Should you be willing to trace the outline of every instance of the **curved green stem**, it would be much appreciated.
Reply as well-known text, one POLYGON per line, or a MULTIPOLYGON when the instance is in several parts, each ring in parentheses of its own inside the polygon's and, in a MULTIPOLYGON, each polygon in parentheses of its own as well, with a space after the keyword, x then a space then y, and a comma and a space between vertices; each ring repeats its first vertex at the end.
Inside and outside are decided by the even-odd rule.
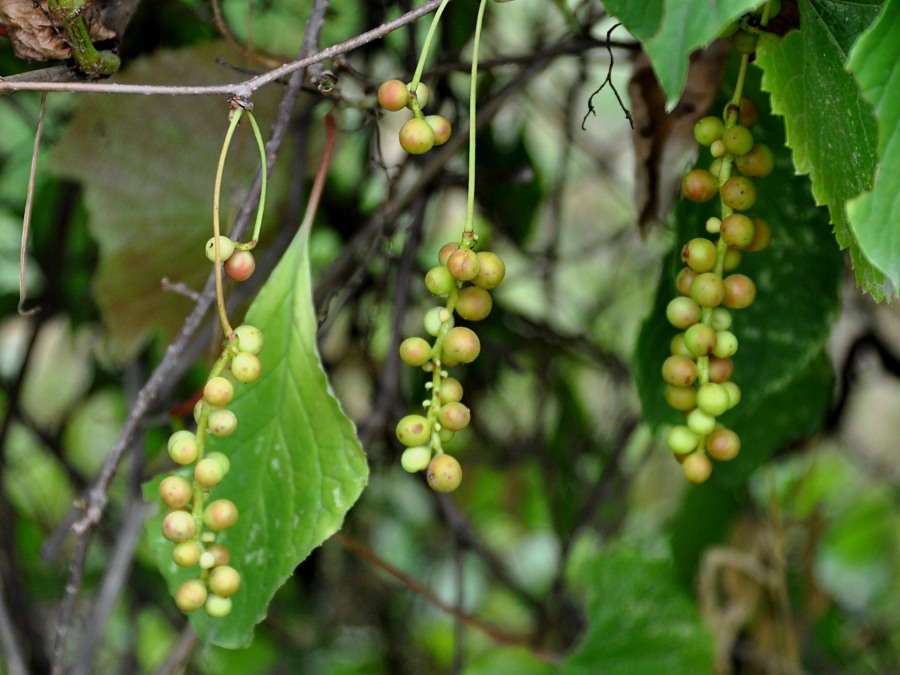
MULTIPOLYGON (((415 96, 415 92, 420 80, 431 43, 442 14, 450 0, 444 0, 438 8, 433 18, 424 42, 413 78, 408 87, 410 91, 413 102, 414 109, 419 106, 415 96)), ((419 114, 422 110, 419 108, 419 114)))
POLYGON ((251 241, 247 244, 248 250, 254 247, 258 243, 265 207, 266 199, 267 177, 267 164, 265 146, 259 127, 252 113, 248 110, 247 112, 249 120, 259 147, 261 160, 261 187, 256 220, 251 241))
POLYGON ((468 188, 466 218, 464 228, 462 246, 471 248, 474 243, 474 216, 475 194, 476 152, 476 105, 478 58, 480 47, 482 25, 487 0, 481 0, 477 17, 474 39, 470 84, 469 118, 469 147, 468 170, 468 188))

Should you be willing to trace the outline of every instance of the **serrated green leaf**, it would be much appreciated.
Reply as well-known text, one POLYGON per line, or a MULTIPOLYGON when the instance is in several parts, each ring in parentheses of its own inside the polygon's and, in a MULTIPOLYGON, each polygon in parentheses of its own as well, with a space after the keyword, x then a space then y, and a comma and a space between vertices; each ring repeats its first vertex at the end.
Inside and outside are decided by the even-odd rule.
POLYGON ((643 47, 650 59, 658 80, 667 97, 667 109, 675 108, 686 83, 690 53, 713 42, 727 25, 750 10, 762 4, 764 0, 720 0, 716 2, 705 0, 666 0, 664 8, 661 1, 650 3, 638 3, 631 0, 616 0, 603 3, 612 15, 620 19, 627 29, 644 43, 643 47))
MULTIPOLYGON (((227 126, 228 104, 222 97, 136 96, 91 96, 82 98, 64 135, 50 157, 49 170, 82 183, 90 216, 89 228, 99 247, 100 257, 92 288, 109 334, 108 348, 115 358, 127 359, 139 349, 153 331, 162 330, 164 339, 175 335, 193 304, 189 297, 162 290, 163 277, 199 290, 212 267, 204 263, 203 245, 212 234, 212 196, 217 161, 227 126)), ((163 50, 136 61, 113 78, 120 83, 219 84, 240 79, 233 71, 215 63, 216 56, 237 64, 241 56, 222 43, 207 43, 182 50, 163 50)), ((242 153, 237 138, 232 148, 222 198, 223 214, 238 202, 260 160, 251 136, 242 129, 238 134, 246 138, 242 153), (238 156, 242 159, 238 171, 233 167, 238 156)), ((264 129, 274 110, 279 92, 267 88, 254 95, 255 115, 264 129)), ((276 187, 270 183, 270 196, 276 187)))
MULTIPOLYGON (((810 433, 822 423, 829 405, 831 373, 823 354, 832 322, 838 313, 842 257, 829 230, 826 210, 815 206, 810 195, 808 178, 794 174, 780 119, 771 115, 764 95, 750 94, 760 108, 760 123, 753 129, 757 139, 773 148, 777 167, 769 177, 757 180, 758 202, 747 214, 765 219, 772 228, 772 244, 760 253, 745 253, 738 271, 751 277, 757 285, 757 301, 747 309, 735 310, 733 330, 739 341, 733 380, 742 388, 742 403, 722 416, 721 421, 743 438, 741 454, 730 463, 717 463, 714 475, 732 482, 744 478, 791 436, 810 433)), ((635 372, 645 420, 654 428, 681 422, 681 415, 666 404, 660 370, 675 332, 665 319, 665 305, 678 294, 673 281, 681 268, 680 247, 692 237, 707 236, 703 223, 719 209, 716 201, 699 205, 682 199, 676 206, 677 242, 667 262, 654 308, 643 327, 636 347, 635 372)), ((759 72, 752 68, 747 75, 747 87, 753 92, 759 80, 759 72)))
POLYGON ((874 189, 849 202, 848 209, 851 228, 858 244, 866 258, 888 277, 895 289, 900 288, 900 237, 896 225, 897 201, 900 194, 900 105, 896 95, 900 82, 900 43, 897 39, 896 29, 900 20, 900 1, 888 0, 878 21, 859 41, 850 56, 849 68, 856 73, 864 97, 874 105, 880 131, 878 147, 880 161, 874 189))
MULTIPOLYGON (((208 449, 222 451, 231 458, 231 470, 222 483, 212 490, 212 498, 229 498, 239 507, 238 524, 218 537, 232 551, 232 564, 242 574, 243 586, 235 596, 232 613, 223 620, 212 619, 201 610, 190 615, 192 625, 204 640, 229 648, 247 647, 252 639, 254 625, 263 619, 273 594, 311 551, 340 528, 343 518, 365 487, 368 475, 365 456, 356 436, 355 428, 331 393, 316 347, 316 324, 305 235, 299 233, 249 310, 245 322, 262 329, 267 344, 260 355, 264 375, 254 384, 241 386, 229 407, 238 417, 238 429, 226 439, 209 438, 208 449)), ((162 571, 173 594, 182 581, 196 576, 196 570, 179 570, 171 561, 171 544, 160 536, 160 516, 148 521, 147 530, 162 571)), ((145 486, 145 496, 155 502, 159 479, 145 486)))
POLYGON ((878 271, 872 269, 859 250, 850 230, 846 210, 847 201, 872 188, 877 162, 877 143, 878 129, 873 107, 863 97, 856 79, 842 67, 846 56, 838 39, 812 5, 800 2, 802 30, 792 32, 779 42, 773 35, 763 35, 758 46, 756 62, 763 70, 762 88, 772 94, 772 111, 784 117, 788 144, 792 148, 794 164, 798 172, 811 175, 813 193, 818 204, 827 205, 838 242, 843 247, 849 246, 856 266, 858 282, 875 295, 880 297, 885 292, 878 271))
POLYGON ((605 551, 584 572, 583 584, 586 597, 588 627, 578 646, 559 669, 560 675, 663 673, 669 675, 707 673, 713 672, 714 644, 691 599, 675 579, 673 566, 667 561, 650 559, 639 553, 621 549, 605 551))
POLYGON ((884 0, 809 0, 817 15, 821 17, 823 22, 844 54, 848 54, 852 46, 857 39, 877 17, 884 0))

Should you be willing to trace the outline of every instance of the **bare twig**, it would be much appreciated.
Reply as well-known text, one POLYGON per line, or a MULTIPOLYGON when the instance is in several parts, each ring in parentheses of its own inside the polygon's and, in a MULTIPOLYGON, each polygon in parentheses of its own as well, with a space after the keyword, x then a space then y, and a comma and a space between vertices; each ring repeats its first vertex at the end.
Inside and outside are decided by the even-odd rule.
POLYGON ((622 24, 617 23, 611 27, 607 33, 607 37, 606 44, 610 59, 608 70, 606 77, 600 85, 591 95, 588 100, 588 110, 585 115, 582 122, 582 128, 584 131, 587 118, 592 114, 596 116, 596 112, 592 102, 594 97, 608 84, 614 93, 632 129, 634 129, 634 121, 631 112, 625 105, 621 97, 612 80, 612 72, 614 64, 614 59, 611 41, 611 33, 622 24))
POLYGON ((27 296, 26 283, 26 270, 28 239, 30 228, 35 186, 39 152, 42 135, 47 93, 46 92, 41 96, 40 111, 34 142, 24 213, 23 220, 23 226, 20 249, 19 291, 18 313, 23 316, 27 316, 39 311, 39 306, 28 310, 23 309, 27 296))

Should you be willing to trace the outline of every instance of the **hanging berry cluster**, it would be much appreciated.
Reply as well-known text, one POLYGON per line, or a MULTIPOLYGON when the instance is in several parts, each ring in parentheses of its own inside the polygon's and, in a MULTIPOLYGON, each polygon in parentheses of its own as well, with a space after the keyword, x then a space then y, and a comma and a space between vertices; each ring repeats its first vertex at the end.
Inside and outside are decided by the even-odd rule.
POLYGON ((222 271, 234 281, 244 281, 252 275, 256 265, 251 251, 256 245, 261 225, 265 199, 266 163, 262 138, 248 103, 233 102, 229 127, 220 156, 214 192, 213 235, 205 246, 206 257, 215 264, 217 303, 225 339, 221 354, 212 367, 194 411, 196 431, 180 430, 171 435, 167 444, 169 456, 178 465, 193 469, 165 477, 159 485, 159 497, 168 510, 162 521, 162 535, 174 544, 171 558, 181 568, 199 567, 197 578, 182 582, 175 594, 175 603, 186 613, 203 607, 210 616, 220 618, 227 616, 232 608, 232 596, 241 587, 241 574, 231 565, 229 549, 217 541, 218 533, 231 528, 238 519, 238 508, 227 498, 212 498, 212 490, 222 482, 230 468, 230 459, 222 452, 206 452, 206 436, 227 437, 237 429, 237 416, 226 407, 233 399, 236 385, 254 383, 261 376, 262 366, 258 357, 264 346, 263 333, 257 328, 246 324, 232 330, 225 309, 222 282, 222 271), (219 202, 224 161, 231 138, 244 111, 248 116, 261 152, 263 187, 252 240, 246 243, 236 242, 219 233, 219 202))
POLYGON ((735 95, 720 117, 703 117, 695 126, 695 139, 703 146, 708 147, 713 159, 709 169, 694 168, 683 177, 682 193, 693 202, 707 202, 719 195, 722 217, 709 217, 705 230, 719 238, 716 242, 701 236, 685 243, 680 256, 684 264, 675 281, 680 295, 668 304, 666 312, 669 322, 680 331, 671 342, 671 353, 662 366, 667 402, 685 415, 685 423, 671 427, 666 438, 686 477, 697 484, 706 481, 712 471, 710 457, 723 462, 735 458, 741 447, 738 435, 720 423, 717 418, 740 403, 741 391, 731 379, 734 369, 732 358, 738 349, 738 339, 731 331, 733 310, 748 307, 756 298, 756 285, 748 276, 735 272, 745 252, 763 251, 771 240, 771 229, 763 219, 743 214, 754 206, 758 195, 752 178, 764 178, 774 169, 774 155, 769 147, 754 140, 752 129, 758 121, 758 109, 752 101, 741 96, 744 74, 755 47, 759 24, 764 25, 772 8, 767 6, 759 13, 742 18, 732 39, 743 56, 735 95))

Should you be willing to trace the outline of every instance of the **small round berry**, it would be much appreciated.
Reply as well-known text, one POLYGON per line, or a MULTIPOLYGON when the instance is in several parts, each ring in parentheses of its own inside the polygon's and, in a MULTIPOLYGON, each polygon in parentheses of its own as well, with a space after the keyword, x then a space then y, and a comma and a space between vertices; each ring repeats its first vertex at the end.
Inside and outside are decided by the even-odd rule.
POLYGON ((227 597, 233 595, 241 587, 241 577, 237 570, 230 566, 226 565, 220 565, 212 569, 209 575, 208 580, 209 590, 220 596, 227 597))
POLYGON ((255 270, 256 266, 255 259, 251 251, 247 250, 236 250, 229 258, 224 265, 224 270, 227 276, 231 279, 238 282, 245 281, 251 277, 255 270))
POLYGON ((237 522, 238 516, 238 511, 236 505, 228 499, 218 499, 208 504, 203 513, 203 521, 210 530, 217 531, 225 530, 231 527, 237 522))
POLYGON ((445 336, 443 347, 444 353, 460 363, 470 363, 476 359, 480 352, 481 347, 479 339, 474 331, 466 327, 453 327, 445 336))
POLYGON ((697 323, 700 318, 700 307, 696 301, 688 297, 678 297, 670 301, 667 307, 666 312, 667 318, 674 327, 680 330, 684 330, 697 323))
POLYGON ((460 291, 455 309, 457 313, 462 318, 469 321, 479 321, 484 319, 490 314, 492 307, 492 299, 490 293, 486 290, 477 286, 469 286, 460 291))
POLYGON ((193 517, 189 512, 181 510, 176 510, 168 513, 164 518, 162 524, 162 534, 168 540, 174 542, 183 542, 192 539, 196 530, 196 526, 193 517))
POLYGON ((694 452, 686 457, 682 464, 682 469, 685 476, 689 481, 696 484, 700 484, 706 481, 712 473, 712 464, 708 457, 703 452, 694 452))
MULTIPOLYGON (((713 157, 717 159, 723 157, 726 153, 725 145, 721 138, 714 141, 710 146, 710 153, 713 157)), ((711 173, 716 176, 718 175, 718 172, 713 172, 711 169, 711 173)))
POLYGON ((176 432, 170 439, 168 446, 168 452, 173 461, 179 464, 184 465, 192 464, 197 458, 199 450, 196 437, 193 433, 185 431, 186 432, 176 432))
POLYGON ((711 271, 715 265, 716 259, 716 245, 710 240, 701 237, 692 239, 686 243, 682 249, 681 256, 682 262, 693 271, 700 273, 711 271))
POLYGON ((665 389, 665 397, 670 406, 679 411, 687 412, 696 407, 697 388, 693 386, 684 387, 670 386, 665 389))
POLYGON ((719 275, 711 272, 708 272, 697 275, 691 285, 690 290, 690 297, 696 301, 701 307, 708 308, 714 308, 721 304, 724 297, 725 291, 723 280, 719 275))
POLYGON ((401 456, 401 465, 403 469, 410 473, 414 473, 420 471, 425 470, 431 461, 432 452, 430 447, 422 445, 405 448, 401 456))
MULTIPOLYGON (((426 312, 423 323, 426 332, 430 335, 437 336, 441 329, 444 322, 444 315, 443 313, 444 307, 433 307, 426 312)), ((447 320, 452 322, 452 314, 447 320)))
POLYGON ((426 474, 428 483, 431 488, 437 492, 448 493, 457 489, 461 482, 462 478, 462 470, 458 461, 453 457, 443 453, 438 453, 431 461, 427 468, 426 474))
POLYGON ((672 426, 667 435, 667 443, 669 447, 675 454, 682 455, 692 452, 696 449, 700 439, 697 434, 687 427, 683 425, 672 426))
POLYGON ((438 432, 439 437, 442 443, 447 443, 455 437, 455 432, 449 429, 441 428, 438 432))
POLYGON ((198 563, 202 552, 199 544, 194 541, 185 541, 176 544, 173 548, 172 553, 172 559, 179 567, 188 568, 193 566, 198 563))
POLYGON ((456 279, 460 281, 469 281, 474 279, 478 274, 480 270, 480 263, 477 255, 473 250, 465 248, 460 248, 453 252, 449 257, 447 263, 447 267, 451 275, 456 279))
POLYGON ((700 409, 696 408, 688 414, 686 422, 688 427, 697 434, 702 437, 708 435, 715 428, 716 422, 715 417, 707 414, 700 409))
POLYGON ((755 127, 759 119, 759 111, 757 106, 753 100, 747 97, 742 97, 739 104, 739 108, 738 123, 749 129, 755 127))
POLYGON ((406 84, 400 80, 392 79, 382 83, 378 91, 378 100, 381 106, 387 110, 396 112, 403 109, 409 101, 409 92, 406 84))
POLYGON ((206 548, 206 553, 210 553, 213 557, 213 565, 209 566, 227 565, 230 561, 230 553, 224 545, 218 544, 211 544, 206 548))
POLYGON ((212 460, 216 462, 221 466, 224 473, 227 474, 230 469, 230 459, 224 454, 220 452, 216 451, 214 452, 210 452, 205 455, 205 458, 212 460))
POLYGON ((674 355, 667 358, 663 364, 662 369, 662 374, 665 381, 669 384, 676 387, 687 387, 693 384, 696 380, 698 376, 698 372, 697 365, 691 357, 674 355))
POLYGON ((488 251, 482 251, 477 253, 479 265, 479 272, 472 281, 474 285, 487 290, 495 288, 501 283, 505 276, 505 265, 502 259, 495 253, 488 251))
MULTIPOLYGON (((420 108, 426 107, 430 99, 430 90, 421 80, 415 90, 415 95, 420 108)), ((410 99, 406 106, 408 108, 412 110, 412 97, 410 87, 411 83, 409 83, 406 88, 410 94, 410 99)))
POLYGON ((433 354, 432 346, 425 340, 419 337, 410 337, 402 341, 399 347, 399 353, 402 361, 411 366, 421 366, 430 361, 433 354))
POLYGON ((723 262, 723 272, 731 272, 739 266, 742 260, 742 252, 737 249, 729 248, 726 252, 723 262))
POLYGON ((699 120, 696 124, 694 130, 694 135, 697 142, 704 146, 711 146, 713 142, 721 138, 725 130, 724 121, 720 118, 712 116, 708 116, 699 120))
POLYGON ((750 252, 756 252, 764 250, 770 243, 772 234, 771 229, 766 221, 761 218, 753 217, 752 220, 755 233, 753 241, 743 250, 750 252))
MULTIPOLYGON (((709 167, 709 171, 717 180, 721 173, 722 167, 724 163, 721 156, 714 159, 711 163, 709 167)), ((724 145, 723 143, 722 148, 724 154, 724 145)))
POLYGON ((722 461, 728 461, 734 458, 739 453, 741 445, 739 436, 733 431, 725 428, 716 428, 709 436, 707 440, 707 450, 713 458, 722 461))
POLYGON ((734 408, 741 401, 741 390, 734 382, 730 381, 721 382, 728 392, 730 401, 730 408, 734 408))
POLYGON ((722 222, 720 230, 720 234, 722 238, 729 247, 740 249, 744 248, 752 242, 755 234, 755 229, 752 220, 748 216, 738 213, 734 213, 725 218, 722 222))
POLYGON ((161 501, 169 508, 180 508, 188 504, 192 498, 192 486, 188 480, 180 476, 169 476, 161 481, 158 489, 161 501))
POLYGON ((745 275, 739 274, 734 274, 724 278, 725 292, 723 303, 727 308, 745 308, 752 304, 756 296, 756 287, 753 281, 745 275))
POLYGON ((411 414, 402 418, 398 423, 396 427, 396 436, 401 443, 409 447, 426 444, 425 443, 431 438, 432 426, 431 422, 422 415, 415 414, 411 414))
POLYGON ((231 363, 231 371, 236 380, 242 383, 250 383, 254 382, 260 377, 262 370, 262 366, 259 358, 255 355, 249 352, 241 351, 233 359, 231 363))
POLYGON ((709 362, 709 382, 724 383, 733 375, 734 369, 734 361, 730 358, 723 358, 711 356, 709 362))
POLYGON ((726 152, 736 156, 746 155, 752 149, 754 142, 753 134, 744 126, 736 124, 725 131, 722 137, 726 152))
POLYGON ((451 402, 443 405, 438 412, 437 418, 442 427, 455 432, 464 429, 469 425, 471 418, 470 410, 466 406, 460 402, 451 402))
POLYGON ((682 180, 682 190, 684 195, 690 200, 696 202, 706 202, 711 200, 718 192, 718 184, 716 178, 711 172, 704 169, 693 169, 686 174, 682 180))
POLYGON ((709 324, 716 332, 726 330, 731 327, 733 319, 729 310, 723 307, 716 307, 711 314, 709 324))
POLYGON ((217 407, 221 407, 230 403, 234 395, 234 387, 230 381, 226 378, 221 376, 216 376, 207 381, 204 387, 203 394, 204 399, 212 406, 217 407))
POLYGON ((435 138, 434 132, 429 124, 422 119, 414 118, 407 121, 401 128, 399 134, 399 139, 401 147, 410 154, 416 155, 423 154, 428 151, 434 146, 435 138))
POLYGON ((175 600, 176 604, 182 611, 187 612, 195 611, 204 605, 207 600, 208 594, 206 585, 200 579, 191 579, 182 583, 177 590, 175 594, 175 600))
POLYGON ((696 277, 698 273, 688 267, 684 267, 679 273, 676 278, 676 287, 681 295, 686 296, 690 296, 690 285, 696 277))
MULTIPOLYGON (((218 239, 220 252, 220 260, 224 262, 228 260, 232 255, 235 249, 235 243, 230 239, 223 235, 219 235, 218 239)), ((215 246, 216 238, 212 237, 207 241, 205 249, 205 255, 211 262, 215 262, 215 246)))
POLYGON ((232 411, 225 409, 216 409, 211 412, 209 417, 208 428, 211 433, 218 437, 226 437, 232 434, 236 430, 237 424, 237 417, 232 411))
POLYGON ((721 186, 721 197, 722 203, 736 211, 744 211, 753 207, 757 199, 757 191, 755 186, 751 180, 743 176, 732 176, 721 186))
POLYGON ((682 355, 691 357, 693 356, 687 348, 684 341, 684 332, 675 335, 670 342, 670 351, 672 355, 682 355))
POLYGON ((260 354, 264 345, 264 337, 261 330, 253 326, 245 324, 240 326, 235 329, 235 333, 239 338, 238 344, 240 351, 250 353, 256 355, 260 354))
POLYGON ((753 54, 756 48, 757 40, 757 36, 744 30, 740 30, 730 37, 731 39, 735 50, 742 54, 753 54))
POLYGON ((446 266, 441 265, 432 268, 425 274, 425 283, 426 287, 432 294, 445 297, 456 287, 456 281, 446 266))
POLYGON ((716 332, 709 326, 705 324, 699 323, 688 328, 685 332, 685 344, 691 354, 697 357, 706 356, 710 355, 715 347, 716 343, 716 332))
POLYGON ((438 261, 440 265, 446 266, 448 260, 451 254, 459 248, 459 242, 449 242, 442 246, 438 254, 438 261))
POLYGON ((224 597, 214 594, 210 594, 205 603, 204 607, 208 615, 214 618, 224 618, 231 612, 233 605, 231 597, 224 597))
POLYGON ((215 558, 213 554, 208 551, 204 551, 201 555, 198 561, 201 568, 207 570, 212 569, 215 565, 215 558))
POLYGON ((221 464, 213 459, 205 458, 198 461, 194 468, 194 478, 197 483, 205 488, 211 488, 217 485, 223 480, 225 473, 221 464))
POLYGON ((772 150, 764 144, 760 143, 755 143, 748 153, 736 158, 735 163, 738 170, 743 174, 750 177, 754 177, 763 178, 769 175, 774 169, 775 160, 772 150))
POLYGON ((463 388, 460 382, 456 378, 448 377, 442 380, 440 387, 440 399, 442 404, 461 401, 463 396, 463 388))
POLYGON ((722 414, 728 410, 730 406, 730 399, 727 391, 721 384, 709 382, 700 387, 698 391, 697 404, 699 410, 712 417, 716 417, 722 414))
POLYGON ((719 233, 721 226, 721 219, 713 216, 708 218, 705 224, 705 229, 711 234, 715 234, 719 233))
POLYGON ((425 117, 425 121, 431 126, 435 136, 434 146, 440 146, 447 142, 451 136, 452 128, 450 122, 444 117, 440 115, 429 115, 425 117))
POLYGON ((738 348, 738 339, 733 333, 727 330, 717 331, 717 344, 712 353, 717 357, 722 358, 727 358, 733 356, 736 352, 738 348))

